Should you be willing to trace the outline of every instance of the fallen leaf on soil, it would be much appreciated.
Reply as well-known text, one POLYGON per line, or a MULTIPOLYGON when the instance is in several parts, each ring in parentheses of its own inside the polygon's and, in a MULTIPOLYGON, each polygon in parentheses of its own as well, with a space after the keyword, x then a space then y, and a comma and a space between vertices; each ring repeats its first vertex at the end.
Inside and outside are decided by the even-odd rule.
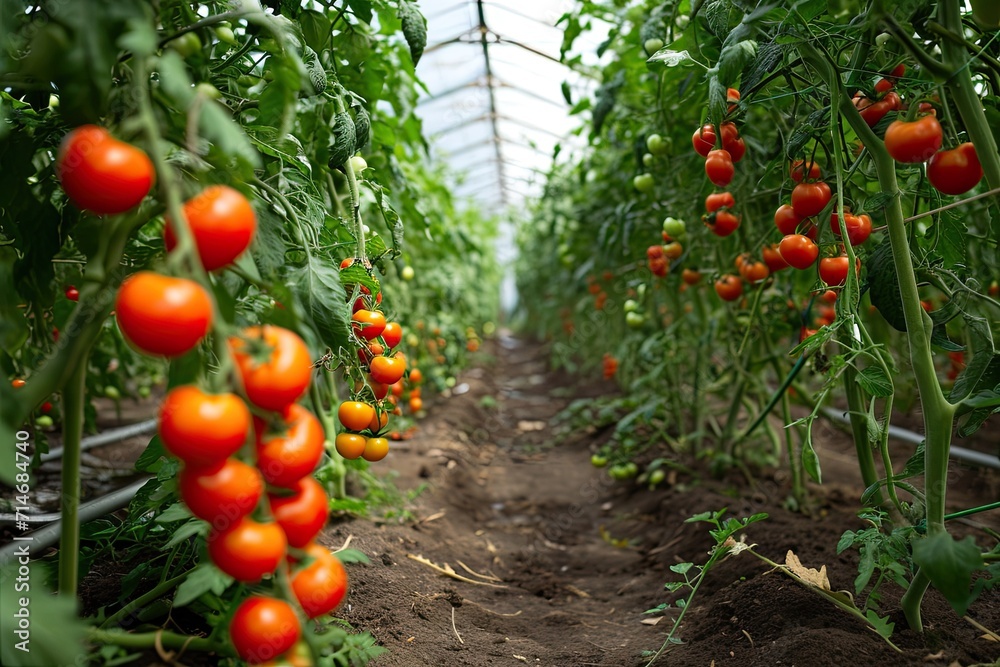
POLYGON ((523 432, 544 430, 547 425, 545 421, 531 420, 520 420, 517 425, 517 430, 523 432))
POLYGON ((799 559, 791 549, 786 554, 785 566, 794 574, 807 583, 826 591, 831 591, 831 586, 826 571, 826 566, 824 565, 818 570, 811 568, 807 568, 801 564, 799 559))
POLYGON ((446 563, 443 567, 436 564, 423 556, 410 554, 408 552, 407 557, 431 568, 446 576, 462 581, 476 585, 487 586, 497 588, 506 588, 508 586, 473 580, 458 574, 446 563))
POLYGON ((484 575, 476 572, 470 568, 461 561, 457 560, 457 564, 470 574, 479 578, 489 581, 502 582, 502 580, 492 574, 488 575, 484 575))
POLYGON ((651 625, 649 626, 657 625, 661 621, 663 617, 657 617, 653 618, 646 618, 641 620, 640 623, 646 625, 651 625))

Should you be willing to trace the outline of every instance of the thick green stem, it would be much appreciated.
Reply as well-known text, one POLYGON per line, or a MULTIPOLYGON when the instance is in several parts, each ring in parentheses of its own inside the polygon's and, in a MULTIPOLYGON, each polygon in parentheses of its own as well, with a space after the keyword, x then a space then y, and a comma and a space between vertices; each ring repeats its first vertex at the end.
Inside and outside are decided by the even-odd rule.
POLYGON ((64 409, 61 505, 61 517, 62 523, 58 569, 58 590, 61 595, 76 597, 79 574, 79 545, 80 539, 79 508, 81 500, 81 479, 80 475, 81 445, 84 417, 85 387, 88 353, 76 360, 69 380, 63 390, 63 405, 64 409))
POLYGON ((900 601, 900 605, 910 628, 922 632, 921 603, 930 583, 928 576, 921 569, 917 571, 900 601))

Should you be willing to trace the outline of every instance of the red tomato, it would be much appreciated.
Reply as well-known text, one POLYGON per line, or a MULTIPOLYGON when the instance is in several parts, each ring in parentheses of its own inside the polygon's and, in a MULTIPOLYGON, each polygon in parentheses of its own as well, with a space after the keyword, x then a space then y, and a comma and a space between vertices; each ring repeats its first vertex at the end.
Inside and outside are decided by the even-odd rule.
POLYGON ((66 288, 64 293, 67 299, 75 302, 79 300, 79 292, 77 288, 72 285, 66 286, 66 288))
POLYGON ((371 361, 370 373, 373 380, 380 383, 391 385, 400 380, 404 375, 406 368, 406 364, 404 359, 396 357, 377 356, 371 361))
POLYGON ((307 409, 298 404, 291 404, 282 415, 287 429, 279 434, 266 434, 262 421, 258 421, 257 454, 257 465, 266 481, 273 485, 291 489, 299 480, 313 472, 322 456, 324 449, 325 435, 322 425, 307 409))
POLYGON ((397 322, 388 322, 382 332, 381 336, 387 347, 390 349, 394 348, 399 345, 402 339, 403 333, 401 325, 397 322))
POLYGON ((749 284, 754 284, 764 280, 771 274, 769 268, 764 262, 756 261, 746 263, 742 272, 744 278, 749 284))
POLYGON ((720 210, 706 217, 705 223, 715 235, 722 237, 730 236, 739 226, 741 220, 735 215, 726 210, 720 210))
POLYGON ((213 562, 218 568, 238 581, 247 582, 258 582, 263 576, 274 572, 286 554, 287 544, 284 532, 277 523, 259 523, 245 516, 227 529, 211 530, 208 539, 208 552, 213 562))
POLYGON ((715 281, 714 287, 716 292, 720 298, 726 301, 736 301, 743 293, 742 281, 736 276, 732 274, 724 274, 715 281))
POLYGON ((335 445, 337 451, 343 458, 351 460, 359 458, 362 454, 366 444, 366 440, 365 436, 353 433, 340 433, 336 436, 335 445))
POLYGON ((836 257, 826 257, 819 260, 819 276, 828 286, 839 286, 845 284, 849 271, 849 259, 845 256, 840 256, 836 257))
POLYGON ((939 151, 932 156, 927 166, 927 176, 933 186, 942 193, 950 195, 956 195, 963 194, 974 188, 980 181, 984 173, 973 143, 966 142, 953 149, 939 151))
POLYGON ((411 396, 410 400, 408 405, 411 412, 418 412, 422 409, 423 405, 422 400, 419 396, 411 396))
POLYGON ((26 381, 21 378, 16 378, 11 381, 11 386, 16 389, 22 388, 26 385, 26 381))
POLYGON ((141 271, 126 278, 119 289, 115 303, 115 316, 123 335, 137 349, 145 354, 173 357, 182 355, 195 347, 208 332, 213 316, 212 302, 207 292, 197 283, 189 279, 168 277, 148 271, 141 271))
POLYGON ((207 394, 194 385, 182 385, 170 391, 161 404, 159 414, 159 434, 166 450, 189 465, 206 465, 218 462, 236 453, 245 443, 251 422, 250 413, 243 401, 235 394, 207 394))
POLYGON ((280 496, 273 493, 268 494, 272 514, 285 533, 289 545, 295 547, 304 547, 315 537, 326 524, 329 514, 329 500, 322 486, 311 476, 305 476, 292 487, 293 493, 290 495, 280 496))
MULTIPOLYGON (((862 245, 869 237, 872 230, 872 222, 870 216, 863 214, 859 216, 851 214, 848 210, 845 214, 845 224, 848 234, 848 239, 852 246, 862 245)), ((831 229, 836 236, 840 236, 839 216, 834 212, 831 216, 831 229)))
POLYGON ((706 211, 710 213, 715 212, 723 208, 735 208, 735 200, 733 196, 730 192, 722 192, 720 193, 714 193, 707 196, 705 202, 706 211))
POLYGON ((292 590, 307 616, 311 619, 334 611, 341 603, 347 594, 348 582, 347 574, 339 559, 322 546, 314 543, 305 547, 306 552, 314 559, 293 574, 291 582, 292 590))
POLYGON ((154 167, 147 155, 140 149, 115 139, 105 129, 92 125, 84 125, 66 135, 59 148, 56 164, 56 173, 64 190, 69 198, 78 208, 102 215, 118 214, 136 207, 149 192, 154 180, 154 167))
POLYGON ((701 281, 702 277, 701 273, 692 269, 685 268, 682 272, 682 279, 685 284, 690 285, 696 285, 701 281))
POLYGON ((253 596, 243 601, 236 610, 229 624, 229 634, 238 655, 250 665, 260 665, 290 650, 299 639, 301 632, 298 616, 292 606, 283 600, 262 596, 253 596))
POLYGON ((717 139, 714 127, 710 124, 706 124, 694 132, 692 139, 692 143, 696 152, 703 157, 707 157, 710 151, 714 149, 717 139))
POLYGON ((765 246, 762 250, 762 257, 768 268, 772 273, 788 268, 788 263, 782 258, 776 243, 771 245, 765 246))
POLYGON ((796 182, 816 180, 821 177, 821 170, 818 164, 813 161, 806 162, 802 160, 796 160, 792 165, 790 171, 791 178, 796 182))
POLYGON ((344 427, 352 431, 361 431, 367 428, 375 414, 375 408, 367 403, 356 401, 346 401, 341 403, 338 409, 338 417, 344 427))
POLYGON ((806 236, 798 234, 792 234, 784 237, 779 244, 779 251, 783 259, 791 266, 798 269, 803 270, 814 264, 819 254, 819 249, 815 242, 806 236))
POLYGON ((902 163, 920 163, 929 160, 940 148, 942 144, 942 128, 936 117, 932 115, 926 115, 912 122, 901 120, 893 121, 886 130, 884 142, 886 149, 895 160, 902 163))
MULTIPOLYGON (((382 460, 388 454, 389 448, 389 443, 386 438, 378 437, 371 437, 366 439, 366 444, 362 456, 366 461, 375 462, 382 460)), ((421 398, 410 398, 410 405, 411 411, 416 412, 422 407, 422 401, 420 407, 414 408, 413 401, 421 401, 421 398)))
POLYGON ((229 458, 204 467, 185 466, 178 475, 178 487, 181 498, 195 516, 211 523, 214 529, 222 531, 255 509, 263 492, 264 484, 260 474, 255 468, 237 459, 229 458))
POLYGON ((300 337, 292 331, 273 325, 264 325, 245 328, 240 338, 231 337, 229 341, 243 385, 244 392, 251 403, 265 410, 281 411, 301 397, 309 386, 312 373, 312 360, 307 347, 300 337))
MULTIPOLYGON (((186 220, 193 237, 202 263, 206 271, 211 271, 227 266, 246 250, 255 234, 257 223, 254 211, 248 200, 238 190, 222 185, 214 185, 206 188, 199 194, 185 203, 183 209, 186 220)), ((168 218, 163 234, 167 251, 173 250, 177 241, 173 229, 174 222, 168 218)))
POLYGON ((723 149, 729 152, 732 162, 736 163, 742 160, 746 152, 745 140, 738 136, 734 125, 728 136, 725 128, 727 124, 723 123, 722 144, 723 149))
POLYGON ((732 158, 729 152, 725 150, 711 150, 708 155, 705 164, 705 171, 706 175, 712 183, 720 187, 725 187, 731 182, 735 172, 732 158))
POLYGON ((861 116, 869 127, 875 127, 890 111, 899 109, 901 101, 897 93, 890 91, 880 100, 874 101, 860 94, 855 95, 853 101, 861 116))
POLYGON ((380 336, 386 327, 386 323, 384 315, 379 311, 373 311, 365 309, 361 309, 353 313, 352 319, 355 323, 354 330, 357 335, 367 340, 371 340, 380 336))
POLYGON ((774 217, 774 221, 777 228, 783 235, 787 235, 796 233, 798 226, 802 219, 794 210, 792 206, 788 204, 782 204, 776 211, 774 217))
POLYGON ((830 187, 822 181, 799 183, 792 189, 791 204, 795 214, 803 218, 817 215, 823 210, 830 200, 832 195, 830 187))

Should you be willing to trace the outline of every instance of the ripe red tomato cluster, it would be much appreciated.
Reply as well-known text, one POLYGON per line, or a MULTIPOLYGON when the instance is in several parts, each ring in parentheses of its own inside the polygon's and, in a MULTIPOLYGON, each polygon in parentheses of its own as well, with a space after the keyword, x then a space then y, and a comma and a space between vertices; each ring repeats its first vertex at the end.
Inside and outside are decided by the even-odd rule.
MULTIPOLYGON (((692 137, 692 144, 696 153, 706 158, 705 172, 710 181, 720 187, 726 187, 731 182, 735 172, 734 164, 742 160, 746 152, 745 142, 740 136, 736 125, 731 121, 725 121, 717 128, 711 124, 706 124, 697 129, 692 137), (716 149, 717 143, 721 143, 721 148, 716 149)), ((727 100, 731 103, 730 111, 740 99, 738 90, 728 89, 727 100)))
MULTIPOLYGON (((317 418, 296 402, 306 391, 311 380, 311 359, 305 343, 293 331, 270 325, 250 327, 228 341, 246 400, 233 393, 209 393, 194 385, 175 386, 166 396, 159 411, 159 434, 165 449, 184 463, 177 480, 180 497, 193 514, 209 523, 208 554, 219 569, 241 582, 256 583, 292 559, 288 547, 304 549, 312 558, 291 571, 292 590, 309 619, 333 611, 346 595, 347 579, 341 562, 313 541, 325 525, 329 514, 329 498, 312 474, 324 452, 325 433, 317 418), (254 451, 256 466, 245 463, 238 455, 244 450, 254 451), (269 413, 274 417, 251 416, 248 401, 259 415, 269 413)), ((285 600, 258 595, 241 602, 230 624, 230 636, 241 658, 258 665, 290 649, 301 635, 298 615, 285 600)))
POLYGON ((874 86, 876 94, 874 99, 868 97, 859 90, 854 96, 852 101, 863 119, 869 127, 875 127, 889 112, 900 109, 902 103, 898 94, 893 90, 895 83, 905 72, 905 64, 899 64, 887 75, 879 80, 874 86))
POLYGON ((710 230, 714 234, 720 237, 728 236, 738 229, 740 222, 740 217, 734 213, 735 205, 735 199, 731 193, 727 191, 708 195, 705 203, 706 213, 702 218, 703 222, 710 230))
POLYGON ((659 277, 665 277, 669 270, 669 261, 664 252, 664 245, 656 244, 648 247, 646 252, 647 258, 647 266, 653 274, 659 277))
MULTIPOLYGON (((407 371, 406 359, 402 352, 392 352, 403 340, 403 329, 398 322, 387 322, 384 315, 378 308, 382 299, 380 291, 373 298, 369 287, 348 285, 352 299, 355 291, 359 294, 352 306, 352 329, 359 359, 368 377, 356 386, 353 400, 344 401, 338 408, 339 420, 346 430, 336 435, 335 446, 339 454, 347 459, 363 458, 371 462, 379 461, 389 453, 389 440, 381 434, 387 429, 390 412, 402 413, 394 403, 395 396, 389 396, 390 387, 400 384, 407 371)), ((347 258, 340 265, 344 269, 359 263, 368 266, 355 258, 347 258)))

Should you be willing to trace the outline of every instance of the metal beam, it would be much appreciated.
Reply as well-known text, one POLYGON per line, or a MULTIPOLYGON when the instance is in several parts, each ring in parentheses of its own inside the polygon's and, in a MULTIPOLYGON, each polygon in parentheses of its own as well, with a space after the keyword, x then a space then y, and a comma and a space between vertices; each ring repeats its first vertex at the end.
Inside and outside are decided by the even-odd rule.
MULTIPOLYGON (((497 123, 497 109, 492 68, 489 50, 489 41, 487 37, 490 31, 486 24, 483 0, 477 0, 477 6, 479 21, 480 41, 485 62, 486 82, 488 87, 491 125, 494 137, 499 138, 499 131, 497 123)), ((497 172, 499 180, 503 182, 504 174, 503 158, 499 141, 495 141, 495 150, 497 161, 497 172)), ((506 205, 506 196, 501 196, 501 202, 506 205)))

